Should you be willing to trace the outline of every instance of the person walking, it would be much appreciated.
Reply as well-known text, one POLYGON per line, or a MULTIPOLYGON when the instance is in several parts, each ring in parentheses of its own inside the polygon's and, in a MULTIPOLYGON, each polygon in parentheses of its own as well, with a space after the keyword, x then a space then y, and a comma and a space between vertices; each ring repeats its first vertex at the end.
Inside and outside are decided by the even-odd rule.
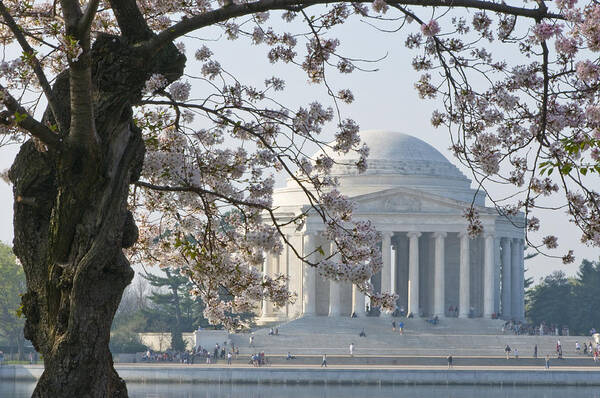
POLYGON ((350 343, 349 348, 350 356, 353 357, 354 343, 352 343, 354 342, 350 343))
POLYGON ((506 359, 508 360, 510 356, 511 350, 510 346, 508 344, 506 345, 504 350, 506 355, 506 359))
POLYGON ((231 352, 231 351, 227 353, 227 364, 230 365, 232 364, 232 356, 233 356, 231 352))
POLYGON ((545 369, 548 370, 549 370, 550 364, 550 358, 548 354, 547 354, 545 358, 545 369))
POLYGON ((452 355, 450 355, 447 357, 448 369, 451 369, 453 366, 453 359, 452 355))
POLYGON ((252 334, 249 338, 249 346, 252 347, 254 346, 254 337, 252 334))
POLYGON ((519 359, 519 355, 518 348, 515 348, 514 351, 514 355, 515 359, 519 359))
POLYGON ((396 330, 396 322, 394 319, 392 322, 392 329, 394 333, 396 330))
POLYGON ((326 354, 323 354, 322 358, 322 362, 321 367, 327 367, 327 358, 326 354))
POLYGON ((538 348, 537 344, 535 344, 534 349, 534 353, 533 355, 534 359, 537 359, 538 355, 538 348))

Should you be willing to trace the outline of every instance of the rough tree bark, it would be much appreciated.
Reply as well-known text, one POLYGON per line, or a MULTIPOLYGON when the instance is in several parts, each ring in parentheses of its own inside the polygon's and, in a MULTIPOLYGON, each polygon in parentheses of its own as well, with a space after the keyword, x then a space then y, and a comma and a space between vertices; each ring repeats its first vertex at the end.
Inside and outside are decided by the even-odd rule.
MULTIPOLYGON (((144 143, 141 132, 132 121, 132 105, 139 101, 144 84, 152 73, 161 73, 171 82, 182 76, 185 59, 173 45, 168 46, 157 56, 149 57, 142 48, 128 42, 127 38, 105 35, 97 38, 92 51, 92 79, 94 86, 94 118, 100 141, 97 151, 91 152, 66 139, 68 133, 64 134, 61 149, 43 151, 31 140, 23 145, 9 173, 14 192, 14 251, 22 262, 27 280, 27 293, 22 297, 23 311, 26 317, 25 336, 44 357, 45 369, 32 397, 127 397, 126 385, 115 371, 109 347, 110 327, 124 290, 133 277, 133 271, 122 250, 132 245, 137 239, 137 228, 127 205, 129 186, 139 178, 144 156, 144 143)), ((69 78, 67 72, 59 76, 53 88, 60 100, 59 113, 63 126, 69 126, 70 115, 69 78)), ((47 111, 45 119, 53 124, 51 113, 47 111)))

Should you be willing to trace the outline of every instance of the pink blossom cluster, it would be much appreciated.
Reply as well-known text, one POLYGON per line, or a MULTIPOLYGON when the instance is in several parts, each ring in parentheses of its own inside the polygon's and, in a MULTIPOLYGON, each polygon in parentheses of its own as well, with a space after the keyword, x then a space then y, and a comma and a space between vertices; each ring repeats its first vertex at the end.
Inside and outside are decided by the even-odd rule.
POLYGON ((421 32, 424 36, 429 37, 431 37, 437 35, 441 30, 440 26, 436 20, 431 20, 427 23, 421 25, 421 32))
POLYGON ((389 7, 385 1, 386 0, 373 0, 372 5, 374 11, 378 13, 382 13, 385 14, 389 8, 389 7))
MULTIPOLYGON (((187 62, 186 81, 154 73, 140 89, 146 95, 135 107, 135 123, 141 130, 147 147, 140 184, 133 190, 130 205, 140 223, 141 239, 132 253, 141 262, 179 268, 195 282, 195 293, 207 303, 205 314, 212 323, 221 323, 233 330, 244 323, 230 314, 252 310, 258 301, 266 299, 281 307, 294 299, 282 275, 263 275, 261 270, 267 257, 288 250, 290 255, 302 257, 287 240, 288 228, 306 228, 306 217, 316 215, 324 221, 326 238, 334 243, 334 253, 314 265, 325 276, 354 283, 377 305, 393 309, 395 295, 374 293, 368 279, 381 268, 380 237, 370 223, 352 220, 353 205, 336 190, 337 179, 329 174, 336 164, 330 153, 356 151, 355 165, 359 172, 366 170, 368 149, 360 146, 357 123, 345 117, 342 109, 312 100, 307 106, 292 106, 285 80, 269 71, 259 87, 247 82, 226 65, 205 45, 212 36, 241 41, 263 48, 268 60, 299 68, 311 83, 324 84, 334 104, 354 102, 354 92, 340 86, 329 75, 371 70, 371 60, 345 52, 353 48, 335 36, 343 30, 337 28, 355 16, 383 32, 398 28, 406 31, 405 46, 414 53, 411 65, 421 73, 414 85, 420 98, 441 100, 430 120, 435 127, 444 126, 452 133, 454 154, 472 171, 476 184, 485 190, 491 183, 513 184, 514 193, 493 202, 512 221, 535 233, 540 227, 534 212, 550 197, 562 195, 570 218, 581 228, 583 243, 600 246, 600 199, 596 190, 600 156, 600 4, 590 1, 580 5, 574 0, 556 0, 555 7, 534 3, 523 6, 494 2, 494 12, 485 11, 490 4, 475 1, 469 8, 470 21, 449 4, 410 8, 380 0, 364 3, 339 3, 313 7, 300 2, 286 5, 286 10, 269 9, 269 2, 202 0, 140 0, 135 1, 153 39, 134 45, 139 49, 167 36, 173 44, 187 34, 186 44, 191 50, 193 37, 201 41, 187 62), (273 202, 274 172, 283 172, 304 190, 313 207, 282 221, 274 216, 273 202), (304 152, 312 145, 323 149, 315 158, 304 152), (325 130, 336 134, 334 143, 323 137, 325 130), (204 24, 194 32, 187 28, 200 20, 204 24), (225 288, 232 296, 225 300, 219 293, 225 288), (495 51, 498 44, 507 51, 495 51)), ((114 2, 102 2, 91 23, 90 40, 86 43, 67 35, 61 3, 7 0, 3 2, 19 24, 34 52, 24 51, 18 59, 0 62, 0 79, 5 89, 0 100, 6 103, 12 93, 33 116, 43 114, 31 99, 43 93, 36 67, 44 69, 50 83, 71 64, 81 61, 96 39, 112 35, 115 47, 131 39, 115 17, 114 2)), ((483 228, 476 208, 466 210, 470 236, 478 235, 483 228)), ((7 117, 0 133, 23 139, 14 114, 7 117)), ((19 44, 5 22, 0 32, 5 51, 19 44)), ((528 243, 538 248, 557 246, 556 237, 538 238, 528 234, 528 243)), ((39 126, 56 129, 48 116, 39 126)), ((181 41, 175 47, 182 53, 187 52, 181 41)), ((572 253, 565 254, 563 261, 573 261, 572 253)))
POLYGON ((535 25, 533 29, 533 34, 537 40, 541 41, 545 41, 556 35, 560 34, 562 30, 562 26, 560 24, 552 23, 542 22, 535 25))
POLYGON ((585 8, 583 21, 577 26, 577 33, 581 34, 590 50, 596 52, 600 51, 600 27, 598 21, 600 21, 600 4, 594 2, 585 8))
POLYGON ((165 88, 169 83, 167 79, 163 76, 159 74, 154 74, 146 81, 146 85, 145 86, 146 92, 152 94, 165 88))
POLYGON ((483 227, 478 210, 472 206, 464 210, 464 214, 463 214, 467 221, 467 233, 471 238, 475 238, 479 236, 483 231, 483 227))
POLYGON ((178 102, 182 102, 186 101, 189 97, 191 89, 191 84, 188 82, 173 82, 169 87, 169 92, 174 100, 178 102))
POLYGON ((558 247, 558 240, 556 236, 554 236, 548 235, 550 236, 545 236, 542 241, 545 246, 549 249, 554 249, 558 247))

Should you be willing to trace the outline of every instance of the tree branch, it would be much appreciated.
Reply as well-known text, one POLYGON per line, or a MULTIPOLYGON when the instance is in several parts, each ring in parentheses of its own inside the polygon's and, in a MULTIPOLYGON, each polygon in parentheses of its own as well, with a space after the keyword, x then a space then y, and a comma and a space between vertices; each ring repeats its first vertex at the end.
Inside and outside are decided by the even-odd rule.
POLYGON ((25 117, 21 120, 17 124, 26 130, 45 144, 50 148, 58 148, 61 144, 61 140, 57 134, 41 123, 30 116, 27 110, 21 106, 17 100, 10 94, 7 89, 0 84, 0 98, 2 102, 10 112, 10 116, 17 114, 21 117, 25 117))
MULTIPOLYGON (((261 0, 256 2, 231 5, 184 19, 161 32, 147 43, 148 49, 153 53, 159 51, 163 46, 192 31, 237 17, 270 10, 286 10, 291 7, 300 5, 304 7, 321 4, 339 3, 339 0, 309 0, 305 1, 295 0, 261 0)), ((401 0, 397 1, 391 0, 386 3, 393 5, 408 5, 426 7, 468 8, 493 11, 505 14, 538 19, 544 18, 565 19, 562 15, 548 12, 545 8, 539 7, 535 9, 510 6, 506 4, 482 0, 401 0)), ((364 3, 371 3, 371 0, 358 0, 364 3)))
POLYGON ((65 24, 66 34, 72 36, 77 37, 79 21, 80 21, 83 14, 80 6, 78 0, 60 0, 61 6, 63 13, 65 24))
POLYGON ((35 55, 35 52, 28 42, 21 27, 16 22, 5 6, 2 0, 0 3, 0 13, 21 47, 27 56, 30 63, 48 101, 48 104, 56 122, 60 132, 64 132, 64 128, 61 124, 57 109, 57 101, 49 82, 38 59, 35 55))
POLYGON ((110 5, 116 18, 122 35, 134 42, 149 40, 153 35, 137 5, 136 0, 109 0, 110 5))
POLYGON ((78 30, 81 35, 85 34, 90 28, 97 11, 99 4, 99 0, 90 0, 78 24, 78 30))
POLYGON ((235 199, 217 192, 204 189, 199 187, 189 186, 180 186, 176 187, 168 186, 162 186, 149 183, 141 181, 136 181, 134 185, 158 191, 167 192, 181 192, 203 194, 212 195, 224 200, 232 204, 240 205, 257 208, 264 210, 271 210, 267 206, 242 200, 235 199))

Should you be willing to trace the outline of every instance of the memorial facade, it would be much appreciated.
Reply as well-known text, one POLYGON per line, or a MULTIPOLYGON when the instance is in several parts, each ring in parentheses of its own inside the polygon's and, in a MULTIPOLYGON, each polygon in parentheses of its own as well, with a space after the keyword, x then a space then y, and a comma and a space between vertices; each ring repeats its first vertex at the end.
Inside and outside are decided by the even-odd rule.
MULTIPOLYGON (((492 317, 499 315, 504 319, 524 320, 524 220, 522 216, 508 218, 499 214, 495 208, 485 206, 485 193, 471 188, 471 181, 432 146, 412 136, 388 131, 364 131, 360 136, 370 149, 367 172, 360 175, 352 165, 358 159, 355 153, 332 157, 337 161, 331 174, 339 178, 341 192, 354 200, 357 205, 353 218, 371 220, 382 234, 381 244, 383 268, 372 280, 376 290, 398 293, 398 307, 415 316, 454 316, 450 309, 458 308, 458 317, 492 317), (476 205, 483 227, 483 234, 472 240, 466 232, 467 222, 463 215, 472 202, 476 205)), ((314 268, 303 263, 287 246, 281 255, 267 255, 263 272, 288 275, 289 288, 299 296, 295 303, 279 308, 266 301, 261 304, 261 321, 289 320, 304 316, 348 316, 353 312, 364 316, 368 300, 351 284, 331 281, 320 276, 314 268)), ((298 253, 307 254, 320 247, 327 256, 331 244, 322 237, 323 225, 319 217, 309 217, 300 232, 292 225, 284 229, 286 236, 298 253)), ((305 195, 291 179, 285 187, 275 190, 274 199, 277 217, 284 220, 300 213, 309 206, 305 195)))

